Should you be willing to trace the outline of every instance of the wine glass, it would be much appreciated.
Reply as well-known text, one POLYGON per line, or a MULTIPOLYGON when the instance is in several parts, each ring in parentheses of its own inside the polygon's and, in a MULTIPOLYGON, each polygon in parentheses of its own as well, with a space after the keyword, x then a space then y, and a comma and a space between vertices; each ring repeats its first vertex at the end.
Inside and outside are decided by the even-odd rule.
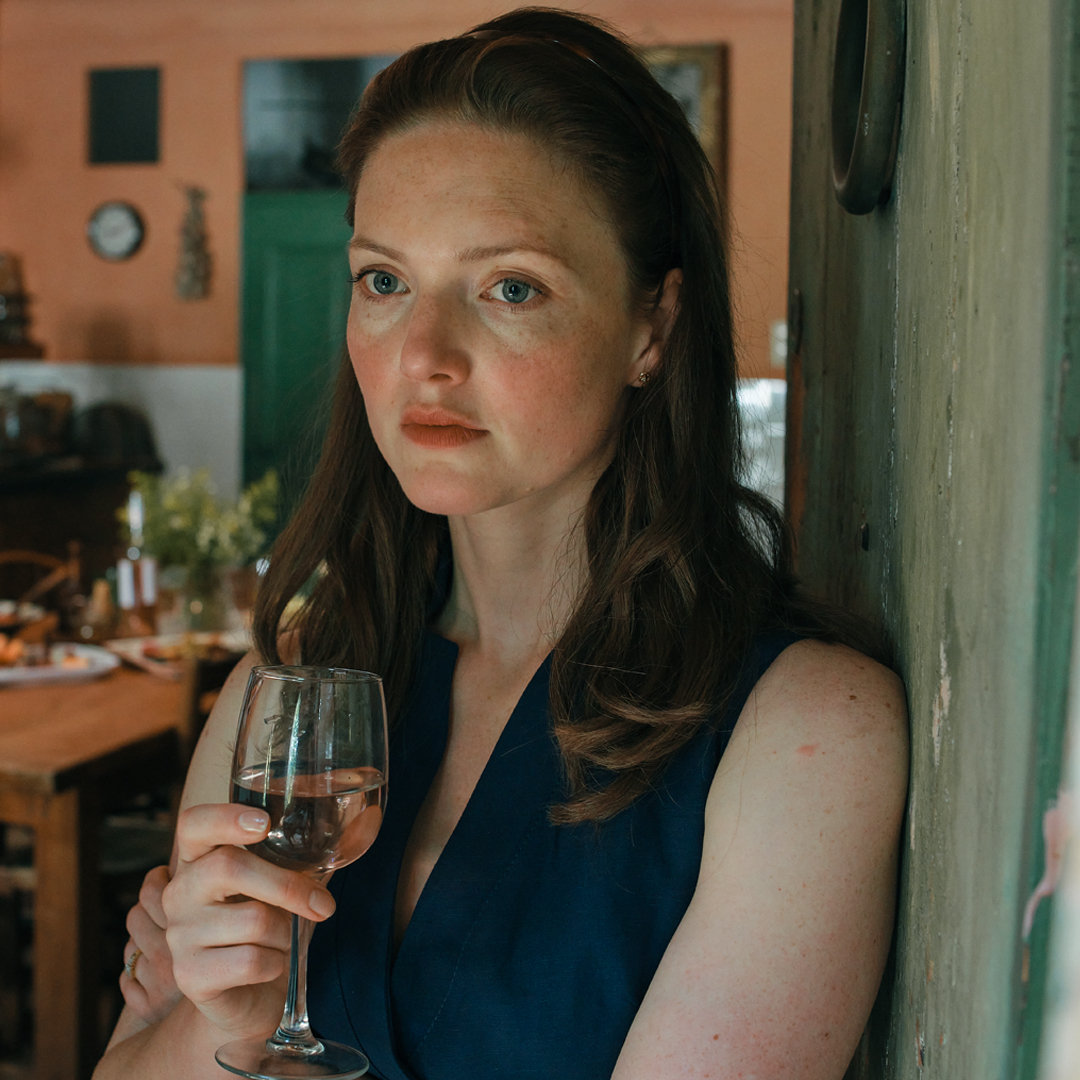
MULTIPOLYGON (((304 666, 265 666, 252 669, 240 714, 232 775, 232 802, 265 810, 271 818, 268 836, 248 849, 278 866, 307 873, 322 883, 331 871, 355 861, 368 850, 380 829, 386 797, 387 759, 386 715, 381 679, 372 673, 347 669, 304 666)), ((233 1041, 217 1049, 216 1060, 226 1070, 253 1080, 289 1080, 318 1077, 322 1080, 350 1080, 367 1072, 369 1060, 357 1050, 312 1035, 306 1006, 306 960, 313 924, 293 914, 288 988, 284 1016, 271 1037, 233 1041)))

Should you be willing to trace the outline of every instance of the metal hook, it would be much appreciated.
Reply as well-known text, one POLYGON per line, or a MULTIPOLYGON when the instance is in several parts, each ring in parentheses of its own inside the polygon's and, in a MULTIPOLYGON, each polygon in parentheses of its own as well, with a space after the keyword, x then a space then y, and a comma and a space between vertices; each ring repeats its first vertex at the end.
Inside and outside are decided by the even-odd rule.
POLYGON ((906 0, 841 0, 837 31, 832 90, 832 143, 834 190, 841 206, 851 214, 866 214, 889 200, 895 161, 903 100, 906 0))

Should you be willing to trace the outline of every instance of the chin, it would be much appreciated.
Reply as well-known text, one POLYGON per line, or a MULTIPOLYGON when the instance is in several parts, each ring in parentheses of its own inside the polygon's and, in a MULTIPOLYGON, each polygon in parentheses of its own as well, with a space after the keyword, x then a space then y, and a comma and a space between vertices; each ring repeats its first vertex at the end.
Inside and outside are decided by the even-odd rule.
POLYGON ((502 504, 490 490, 478 490, 476 485, 463 478, 453 476, 431 477, 416 477, 403 481, 400 476, 398 478, 407 499, 419 509, 431 514, 450 516, 466 516, 481 513, 502 504))

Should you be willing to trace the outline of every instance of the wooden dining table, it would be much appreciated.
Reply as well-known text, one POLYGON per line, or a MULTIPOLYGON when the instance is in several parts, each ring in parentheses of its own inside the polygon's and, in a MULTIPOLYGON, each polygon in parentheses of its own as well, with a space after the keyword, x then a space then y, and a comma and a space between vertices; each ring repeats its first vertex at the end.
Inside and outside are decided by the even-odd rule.
POLYGON ((37 686, 0 687, 0 822, 30 826, 34 833, 33 965, 34 1051, 33 1075, 39 1080, 83 1080, 91 1075, 100 1051, 100 904, 99 849, 103 807, 127 795, 153 788, 174 778, 178 768, 178 728, 182 720, 185 686, 140 672, 118 669, 94 681, 37 686))

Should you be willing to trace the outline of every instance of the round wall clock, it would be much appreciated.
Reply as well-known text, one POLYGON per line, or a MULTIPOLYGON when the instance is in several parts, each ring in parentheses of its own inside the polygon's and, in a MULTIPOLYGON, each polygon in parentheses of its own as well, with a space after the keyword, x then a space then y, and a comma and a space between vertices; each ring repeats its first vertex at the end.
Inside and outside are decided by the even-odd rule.
POLYGON ((131 257, 141 246, 145 233, 144 223, 137 209, 127 202, 112 201, 103 204, 94 211, 87 224, 87 236, 92 249, 99 256, 110 261, 120 261, 131 257))

